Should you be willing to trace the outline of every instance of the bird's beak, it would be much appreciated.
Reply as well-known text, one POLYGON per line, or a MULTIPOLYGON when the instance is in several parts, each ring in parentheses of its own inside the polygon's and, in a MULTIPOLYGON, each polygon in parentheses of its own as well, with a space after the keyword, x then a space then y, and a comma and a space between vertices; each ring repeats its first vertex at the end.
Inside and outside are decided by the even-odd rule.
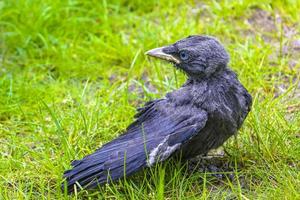
POLYGON ((146 55, 162 59, 162 60, 166 60, 172 62, 176 64, 179 64, 180 62, 181 61, 172 55, 165 53, 162 51, 165 47, 160 47, 158 48, 152 49, 148 51, 145 53, 146 55))

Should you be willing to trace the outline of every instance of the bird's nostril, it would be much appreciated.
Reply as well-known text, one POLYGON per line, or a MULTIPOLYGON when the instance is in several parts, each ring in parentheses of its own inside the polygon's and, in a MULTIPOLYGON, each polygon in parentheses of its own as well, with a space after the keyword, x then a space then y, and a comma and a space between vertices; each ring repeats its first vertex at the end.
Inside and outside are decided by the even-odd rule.
POLYGON ((162 49, 162 50, 164 53, 171 54, 175 54, 176 52, 176 48, 172 46, 167 46, 162 49))

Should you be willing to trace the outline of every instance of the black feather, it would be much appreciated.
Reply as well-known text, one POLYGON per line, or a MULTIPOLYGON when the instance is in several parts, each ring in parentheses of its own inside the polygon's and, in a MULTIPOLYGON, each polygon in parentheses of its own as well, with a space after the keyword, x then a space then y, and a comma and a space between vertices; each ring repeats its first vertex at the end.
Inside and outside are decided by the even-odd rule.
MULTIPOLYGON (((169 137, 170 141, 163 145, 168 145, 172 146, 176 144, 183 144, 195 134, 197 133, 197 130, 204 126, 206 121, 206 114, 204 111, 193 117, 191 114, 184 112, 184 108, 180 109, 183 112, 176 112, 166 113, 161 109, 171 105, 166 98, 146 105, 138 114, 139 118, 128 128, 127 132, 116 139, 106 144, 94 153, 85 157, 81 160, 72 161, 73 169, 71 170, 67 170, 64 175, 66 179, 68 192, 72 192, 79 185, 83 188, 90 188, 96 185, 101 184, 122 178, 124 174, 129 175, 148 165, 148 161, 147 160, 151 151, 160 145, 162 141, 169 137)), ((161 155, 155 155, 158 157, 153 159, 155 160, 161 155)))
MULTIPOLYGON (((206 153, 211 149, 219 147, 231 136, 236 133, 241 126, 251 108, 252 100, 251 96, 238 80, 236 74, 228 68, 229 56, 219 41, 212 37, 206 36, 191 36, 168 46, 152 50, 150 55, 175 62, 175 66, 186 73, 189 77, 186 83, 179 89, 167 94, 165 98, 147 102, 144 107, 140 108, 135 116, 136 120, 130 125, 124 133, 114 140, 104 145, 93 153, 80 160, 74 160, 71 164, 73 168, 64 172, 68 193, 73 192, 75 188, 92 188, 130 175, 157 162, 163 161, 179 152, 185 158, 189 158, 206 153), (186 55, 186 60, 180 60, 179 53, 183 49, 186 55)), ((64 183, 61 188, 64 189, 64 183)))

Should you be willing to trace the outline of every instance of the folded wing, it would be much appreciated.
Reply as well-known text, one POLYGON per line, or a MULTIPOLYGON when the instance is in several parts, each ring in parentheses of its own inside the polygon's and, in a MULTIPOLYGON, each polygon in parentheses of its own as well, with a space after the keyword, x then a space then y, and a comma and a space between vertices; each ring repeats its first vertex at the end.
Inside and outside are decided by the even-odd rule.
MULTIPOLYGON (((199 132, 204 127, 207 120, 207 113, 201 109, 188 106, 177 106, 173 104, 166 99, 162 99, 149 102, 142 108, 141 108, 136 116, 136 121, 131 124, 127 129, 124 134, 112 141, 104 145, 94 153, 85 157, 80 160, 76 160, 72 162, 72 169, 65 171, 64 176, 66 179, 67 192, 74 192, 75 187, 79 188, 93 188, 99 185, 130 175, 139 170, 145 167, 150 166, 157 162, 162 161, 170 157, 175 151, 179 150, 181 146, 199 132)), ((64 189, 64 183, 61 188, 64 189)))

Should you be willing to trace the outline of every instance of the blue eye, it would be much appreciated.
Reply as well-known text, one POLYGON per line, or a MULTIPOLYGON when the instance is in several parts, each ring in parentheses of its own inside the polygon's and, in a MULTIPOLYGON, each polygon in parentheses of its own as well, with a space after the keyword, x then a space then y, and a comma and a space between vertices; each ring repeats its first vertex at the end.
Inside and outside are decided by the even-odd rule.
POLYGON ((181 51, 179 54, 181 60, 187 60, 189 57, 188 53, 186 52, 188 51, 181 51))

